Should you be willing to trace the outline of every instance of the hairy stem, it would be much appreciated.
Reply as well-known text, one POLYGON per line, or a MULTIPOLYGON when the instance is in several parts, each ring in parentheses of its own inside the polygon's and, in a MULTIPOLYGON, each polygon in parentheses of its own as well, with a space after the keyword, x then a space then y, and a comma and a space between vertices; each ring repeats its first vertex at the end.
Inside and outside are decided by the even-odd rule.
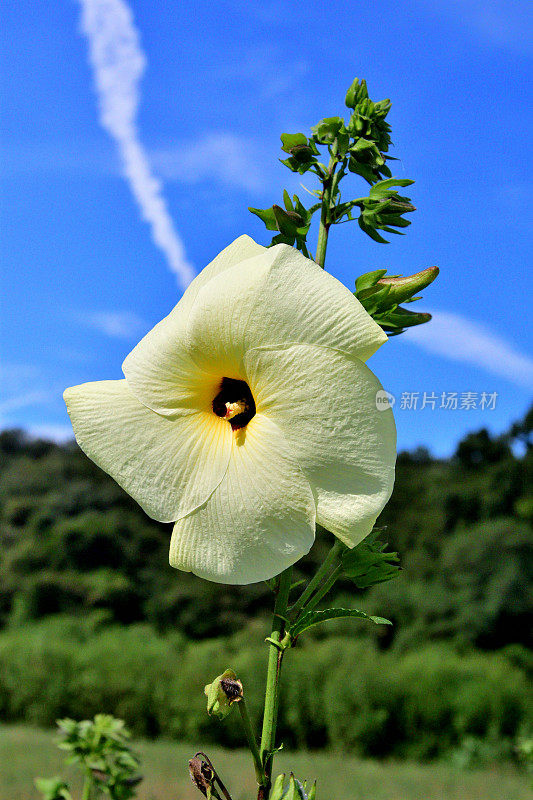
POLYGON ((279 701, 280 676, 283 657, 283 651, 277 646, 283 636, 286 621, 286 617, 292 574, 292 566, 280 575, 275 604, 268 663, 264 713, 262 730, 260 754, 264 777, 263 784, 259 787, 258 800, 268 800, 270 791, 279 701))

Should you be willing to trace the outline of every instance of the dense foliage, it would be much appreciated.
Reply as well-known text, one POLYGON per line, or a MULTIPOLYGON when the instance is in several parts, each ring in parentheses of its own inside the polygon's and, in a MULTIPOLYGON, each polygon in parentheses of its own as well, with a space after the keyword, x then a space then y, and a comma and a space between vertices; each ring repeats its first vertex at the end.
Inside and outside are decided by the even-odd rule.
MULTIPOLYGON (((270 609, 272 599, 266 583, 234 588, 207 582, 168 567, 169 526, 152 522, 116 483, 87 459, 74 443, 62 445, 27 439, 21 431, 0 433, 0 626, 15 626, 56 613, 85 613, 99 608, 106 611, 110 620, 125 624, 147 621, 159 630, 178 630, 189 638, 200 639, 238 630, 250 619, 270 609)), ((403 571, 399 580, 375 587, 361 597, 352 583, 338 584, 343 600, 394 620, 394 628, 379 628, 380 646, 410 648, 424 639, 443 639, 491 650, 518 643, 531 646, 530 605, 533 552, 530 529, 533 518, 533 448, 531 444, 533 410, 504 437, 494 438, 485 430, 467 436, 458 446, 454 458, 437 462, 424 450, 399 455, 395 492, 377 524, 386 528, 381 535, 401 554, 403 571)), ((331 545, 331 537, 321 532, 309 556, 298 565, 300 576, 313 573, 331 545)))
MULTIPOLYGON (((286 746, 348 748, 365 755, 427 758, 447 753, 478 741, 499 755, 533 728, 529 684, 533 668, 531 629, 533 418, 532 411, 505 436, 494 438, 485 429, 464 438, 451 460, 434 460, 426 450, 400 454, 394 495, 379 521, 383 535, 402 556, 401 577, 362 592, 351 582, 339 582, 336 600, 394 620, 393 627, 350 620, 332 622, 304 636, 289 657, 293 662, 279 729, 286 746)), ((50 725, 60 716, 89 717, 101 711, 123 717, 135 733, 241 744, 239 725, 215 722, 206 715, 203 686, 230 665, 240 674, 255 713, 260 713, 262 688, 257 680, 267 658, 263 642, 272 595, 266 584, 238 587, 215 585, 168 567, 169 527, 152 522, 108 476, 95 467, 74 444, 61 445, 29 439, 17 430, 0 433, 0 627, 0 718, 50 725)), ((313 573, 331 545, 328 535, 320 531, 314 549, 297 568, 297 578, 313 573)))
MULTIPOLYGON (((290 678, 283 685, 279 734, 286 747, 315 748, 328 746, 368 756, 428 758, 454 752, 468 737, 491 745, 499 754, 511 753, 515 742, 527 733, 533 722, 526 650, 512 650, 498 654, 456 653, 444 645, 431 645, 404 655, 393 650, 384 654, 367 640, 334 636, 320 640, 304 639, 290 654, 290 678)), ((266 626, 256 622, 231 637, 192 643, 176 632, 158 636, 149 625, 106 626, 93 615, 80 622, 60 617, 3 633, 0 639, 0 716, 7 721, 25 720, 34 724, 51 725, 64 714, 87 719, 103 709, 124 719, 135 734, 146 736, 164 735, 192 742, 221 742, 228 746, 245 745, 240 724, 233 713, 222 722, 207 716, 203 686, 230 663, 242 680, 250 712, 257 716, 261 708, 263 687, 257 679, 264 667, 266 626)))

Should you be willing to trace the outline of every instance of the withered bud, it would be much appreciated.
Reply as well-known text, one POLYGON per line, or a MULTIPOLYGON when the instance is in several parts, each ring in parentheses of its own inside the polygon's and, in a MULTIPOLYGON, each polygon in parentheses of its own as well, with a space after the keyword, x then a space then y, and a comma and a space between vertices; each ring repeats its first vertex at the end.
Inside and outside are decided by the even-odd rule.
POLYGON ((243 697, 243 686, 241 680, 232 680, 227 678, 220 681, 220 687, 226 696, 230 704, 240 701, 243 697))
POLYGON ((214 773, 209 764, 196 756, 188 761, 189 769, 189 773, 192 781, 203 795, 206 797, 211 796, 214 773))

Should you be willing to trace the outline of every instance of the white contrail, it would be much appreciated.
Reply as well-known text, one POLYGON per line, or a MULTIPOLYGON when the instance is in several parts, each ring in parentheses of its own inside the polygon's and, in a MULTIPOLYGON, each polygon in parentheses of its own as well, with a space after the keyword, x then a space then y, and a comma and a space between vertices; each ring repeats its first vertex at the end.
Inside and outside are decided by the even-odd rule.
POLYGON ((409 329, 405 334, 405 341, 414 343, 429 352, 457 361, 471 364, 497 376, 502 377, 515 384, 529 389, 533 388, 533 359, 518 350, 511 344, 481 323, 475 322, 456 313, 440 311, 432 311, 432 321, 427 325, 409 329))
POLYGON ((180 287, 185 288, 194 276, 194 271, 186 258, 182 240, 175 229, 162 194, 161 184, 153 175, 145 152, 139 140, 137 125, 137 113, 139 102, 138 86, 146 65, 146 59, 139 43, 139 33, 134 24, 132 11, 124 0, 79 0, 82 7, 82 29, 89 42, 90 61, 94 71, 95 83, 99 101, 101 124, 116 142, 122 162, 123 170, 144 219, 151 225, 154 242, 165 254, 171 271, 176 274, 180 287))

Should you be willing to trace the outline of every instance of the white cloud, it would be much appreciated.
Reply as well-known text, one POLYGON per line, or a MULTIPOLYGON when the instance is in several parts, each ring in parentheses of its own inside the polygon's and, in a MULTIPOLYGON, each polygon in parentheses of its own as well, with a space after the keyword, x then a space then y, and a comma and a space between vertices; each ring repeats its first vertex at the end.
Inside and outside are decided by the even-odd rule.
POLYGON ((467 363, 503 378, 517 385, 533 389, 533 359, 517 350, 509 343, 486 326, 450 312, 434 311, 431 323, 427 326, 414 327, 406 332, 401 338, 427 351, 452 360, 467 363))
POLYGON ((138 337, 148 329, 148 326, 142 319, 132 312, 110 311, 96 311, 94 312, 81 312, 74 315, 77 320, 82 324, 112 338, 127 339, 138 337))
POLYGON ((89 42, 90 61, 94 71, 94 78, 99 101, 101 124, 116 142, 121 160, 123 171, 143 217, 150 225, 154 242, 162 251, 181 288, 185 288, 194 276, 194 272, 186 257, 183 243, 172 222, 162 191, 161 183, 152 174, 147 156, 140 142, 137 126, 137 114, 139 103, 139 83, 146 66, 146 59, 139 42, 139 34, 134 24, 132 11, 124 0, 79 0, 82 7, 82 29, 89 42))
POLYGON ((207 179, 213 179, 224 185, 238 187, 249 191, 259 191, 268 183, 257 163, 262 160, 257 146, 252 140, 234 134, 222 132, 211 132, 194 141, 179 143, 167 148, 159 148, 150 152, 150 159, 159 174, 169 180, 179 180, 189 183, 195 183, 207 179))
POLYGON ((59 443, 63 443, 72 440, 74 437, 73 431, 71 425, 54 424, 50 423, 50 424, 43 423, 38 425, 29 426, 26 431, 29 437, 50 440, 59 443))
POLYGON ((40 390, 31 390, 16 395, 0 402, 0 415, 8 414, 26 407, 30 407, 47 403, 54 397, 50 391, 40 390))

